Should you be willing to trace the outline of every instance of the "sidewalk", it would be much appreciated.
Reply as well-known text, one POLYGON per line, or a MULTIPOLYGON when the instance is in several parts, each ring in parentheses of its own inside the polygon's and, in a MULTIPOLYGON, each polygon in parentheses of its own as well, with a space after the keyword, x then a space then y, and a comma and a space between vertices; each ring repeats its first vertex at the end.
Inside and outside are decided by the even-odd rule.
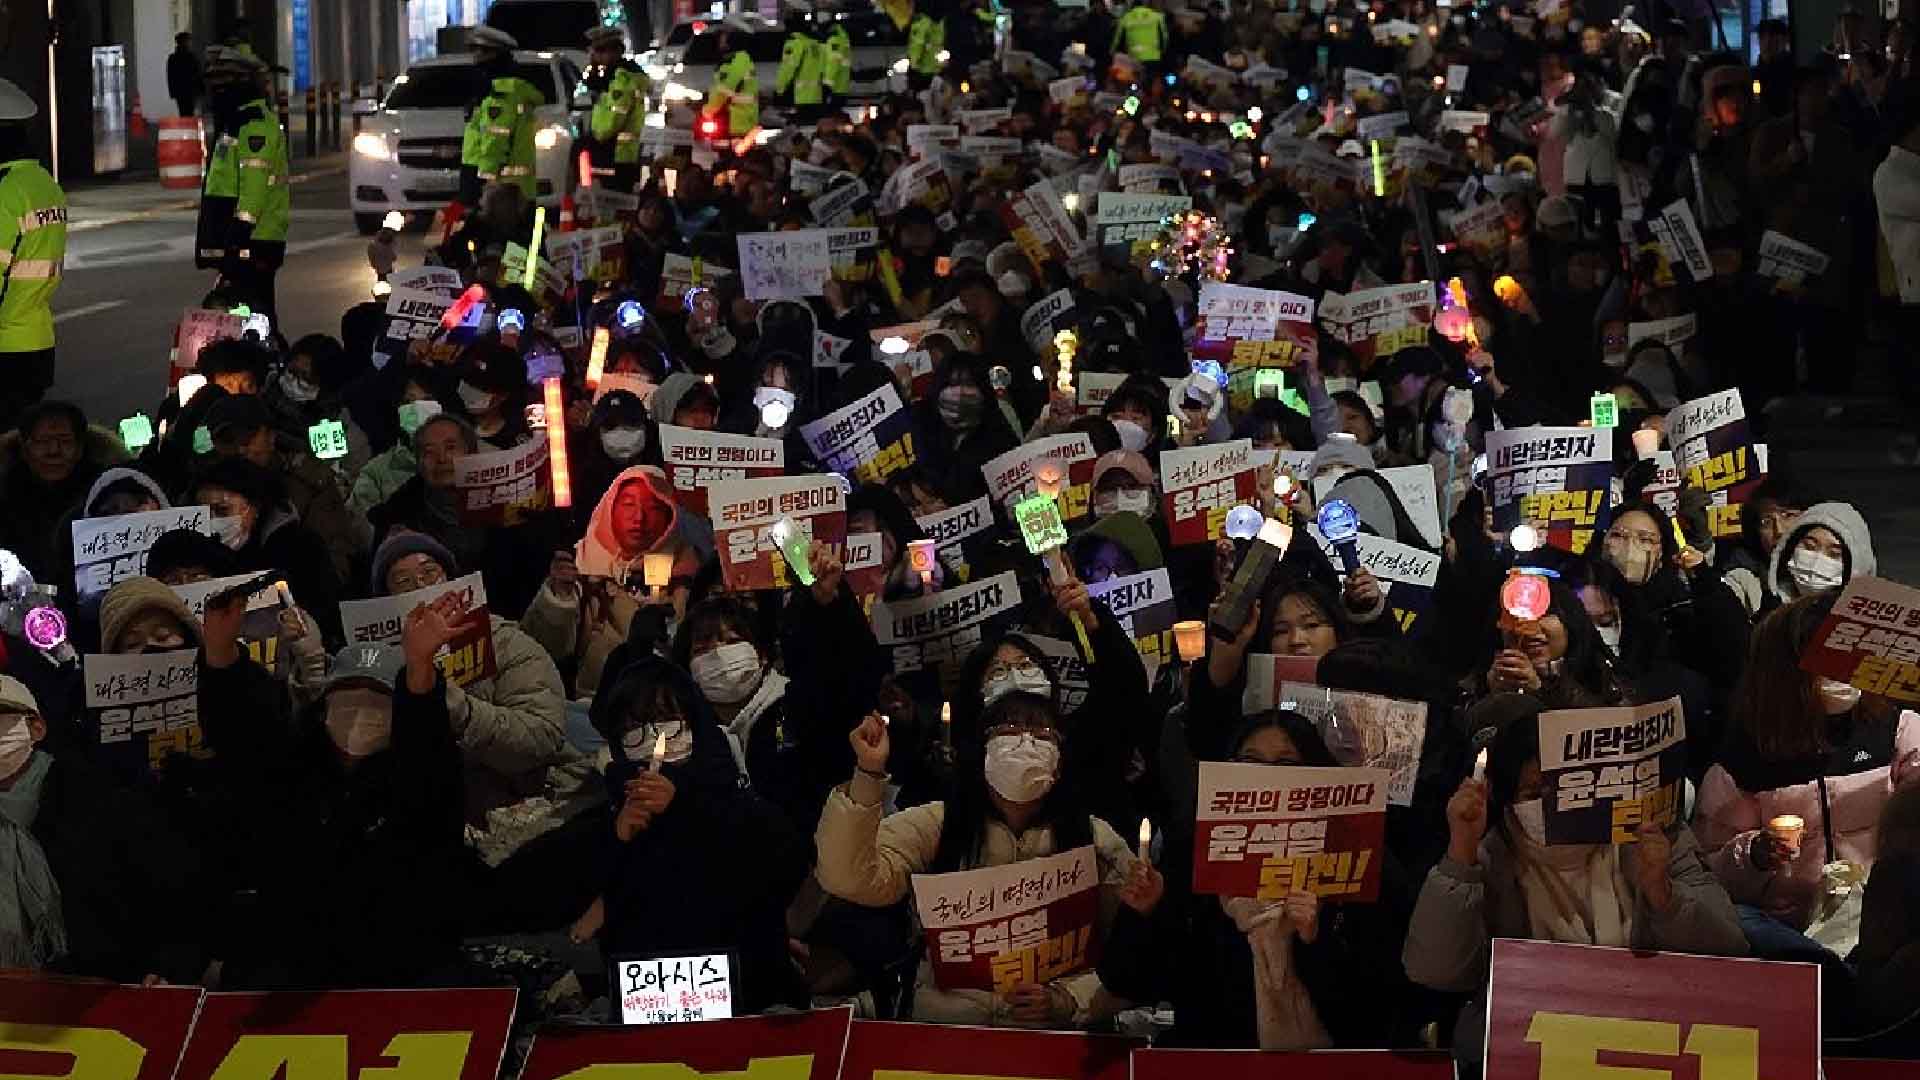
MULTIPOLYGON (((69 231, 81 231, 99 228, 155 214, 196 209, 200 197, 195 189, 163 188, 157 175, 129 171, 116 178, 91 178, 79 182, 67 190, 69 206, 69 231)), ((300 132, 290 164, 289 183, 295 185, 321 177, 336 175, 345 171, 348 163, 348 153, 326 151, 312 158, 296 151, 304 150, 304 132, 300 132)))

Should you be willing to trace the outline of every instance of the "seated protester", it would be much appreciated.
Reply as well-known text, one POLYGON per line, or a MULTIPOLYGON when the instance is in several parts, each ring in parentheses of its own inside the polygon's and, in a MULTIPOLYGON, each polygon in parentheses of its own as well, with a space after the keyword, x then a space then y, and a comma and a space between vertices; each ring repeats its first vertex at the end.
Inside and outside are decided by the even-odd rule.
POLYGON ((1750 495, 1741 513, 1741 532, 1735 543, 1715 545, 1715 564, 1725 585, 1734 592, 1750 617, 1761 608, 1765 593, 1762 582, 1774 551, 1808 507, 1808 501, 1778 475, 1768 475, 1750 495))
MULTIPOLYGON (((883 581, 880 599, 891 601, 923 595, 925 585, 919 575, 913 572, 907 557, 909 543, 927 538, 925 532, 897 495, 887 488, 874 484, 862 484, 848 496, 847 529, 849 536, 880 532, 883 581)), ((936 559, 934 581, 936 586, 943 582, 945 575, 944 563, 936 559)), ((962 545, 970 563, 979 543, 962 545)))
MULTIPOLYGON (((434 396, 434 380, 430 370, 408 366, 401 369, 401 384, 397 399, 383 402, 383 410, 395 413, 397 419, 391 422, 399 436, 391 445, 373 455, 353 475, 348 504, 354 513, 371 518, 373 510, 392 496, 418 473, 413 436, 428 417, 445 411, 434 396)), ((385 379, 384 373, 376 373, 376 378, 385 379)))
POLYGON ((1143 514, 1130 510, 1111 510, 1103 514, 1098 510, 1103 496, 1096 494, 1095 501, 1097 520, 1092 526, 1074 537, 1070 545, 1071 565, 1080 580, 1091 585, 1148 571, 1164 565, 1161 546, 1149 521, 1143 514))
MULTIPOLYGON (((63 594, 70 594, 73 580, 73 524, 82 519, 108 517, 170 508, 170 501, 157 483, 139 469, 115 466, 103 470, 67 519, 55 527, 51 538, 56 560, 44 578, 35 570, 36 581, 61 585, 63 594)), ((81 639, 91 637, 84 628, 92 622, 89 616, 97 614, 96 605, 81 601, 76 606, 81 617, 74 628, 81 639)))
POLYGON ((242 458, 228 458, 201 469, 189 494, 192 503, 207 505, 226 546, 235 553, 239 572, 271 570, 283 575, 297 603, 313 615, 324 642, 342 641, 338 607, 340 585, 324 541, 298 518, 287 503, 279 476, 242 458))
POLYGON ((1764 582, 1767 594, 1759 610, 1761 614, 1799 597, 1838 592, 1854 575, 1871 576, 1877 574, 1877 562, 1866 521, 1851 504, 1825 501, 1812 506, 1799 516, 1771 553, 1764 582))
POLYGON ((798 460, 806 445, 798 433, 801 425, 817 418, 809 393, 810 368, 793 352, 777 348, 768 351, 767 343, 762 341, 747 382, 738 388, 737 395, 724 410, 718 425, 721 430, 762 438, 777 439, 787 444, 789 460, 798 460))
POLYGON ((1848 958, 1856 974, 1856 1001, 1863 1030, 1881 1031, 1899 1024, 1904 1027, 1898 1050, 1879 1042, 1870 1052, 1878 1056, 1914 1056, 1913 1018, 1920 1013, 1920 927, 1920 786, 1908 785, 1895 790, 1881 812, 1876 833, 1876 861, 1867 882, 1860 916, 1859 945, 1848 958))
POLYGON ((633 466, 622 471, 596 506, 585 533, 570 552, 563 548, 550 556, 548 578, 529 604, 521 626, 564 668, 572 669, 575 698, 590 697, 602 681, 602 665, 615 647, 629 640, 636 615, 664 624, 665 610, 646 598, 644 556, 665 553, 673 556, 670 587, 676 609, 683 610, 685 584, 694 579, 712 546, 711 532, 696 515, 680 513, 664 471, 655 466, 633 466))
POLYGON ((67 402, 43 401, 23 411, 14 429, 0 436, 0 505, 7 509, 0 517, 0 547, 13 552, 37 581, 58 583, 61 568, 59 526, 77 507, 106 467, 124 460, 125 452, 111 436, 90 428, 82 410, 67 402))
POLYGON ((1173 441, 1168 435, 1167 419, 1170 414, 1165 384, 1153 376, 1133 375, 1117 387, 1102 406, 1101 415, 1113 424, 1119 437, 1121 448, 1142 455, 1147 461, 1157 461, 1159 451, 1172 445, 1173 441))
POLYGON ((192 529, 175 529, 161 534, 148 551, 146 567, 149 576, 169 586, 191 584, 217 578, 234 576, 240 573, 234 554, 217 539, 192 529))
POLYGON ((1723 699, 1738 679, 1746 658, 1747 621, 1735 598, 1717 584, 1718 574, 1680 544, 1671 519, 1650 501, 1639 501, 1617 507, 1598 554, 1615 569, 1634 596, 1638 608, 1659 621, 1667 632, 1667 644, 1672 659, 1702 674, 1723 699))
POLYGON ((129 983, 161 981, 183 984, 197 983, 206 967, 198 854, 138 793, 117 787, 89 763, 83 745, 57 734, 26 685, 0 674, 0 828, 8 855, 0 876, 0 961, 11 967, 129 983))
POLYGON ((1600 637, 1579 598, 1562 580, 1550 580, 1549 610, 1538 622, 1520 623, 1503 613, 1496 641, 1490 642, 1485 654, 1492 658, 1482 668, 1485 693, 1523 693, 1535 696, 1547 695, 1570 703, 1565 707, 1589 707, 1625 704, 1631 697, 1617 671, 1610 651, 1600 637))
POLYGON ((465 350, 456 369, 457 380, 456 392, 461 412, 472 424, 482 447, 480 452, 508 449, 533 438, 524 417, 529 399, 526 364, 519 351, 491 339, 474 342, 465 350))
POLYGON ((1485 999, 1492 939, 1510 938, 1737 957, 1749 951, 1731 900, 1705 864, 1689 830, 1641 824, 1635 845, 1547 845, 1536 718, 1546 706, 1536 697, 1515 709, 1495 698, 1479 707, 1514 713, 1492 738, 1485 780, 1465 779, 1447 804, 1448 854, 1427 876, 1415 905, 1402 953, 1407 975, 1417 984, 1441 991, 1473 995, 1453 1031, 1453 1054, 1462 1069, 1475 1069, 1482 1056, 1485 999))
POLYGON ((808 874, 806 840, 784 814, 742 783, 733 754, 697 686, 686 672, 658 658, 644 658, 620 670, 593 702, 592 718, 612 753, 605 777, 612 813, 599 865, 604 923, 598 933, 602 952, 610 961, 724 951, 734 957, 735 1015, 759 1013, 777 1006, 805 1008, 808 996, 788 952, 785 908, 808 874), (676 886, 662 889, 662 868, 675 867, 676 886))
POLYGON ((923 469, 916 464, 890 473, 884 481, 886 488, 901 501, 910 513, 916 518, 929 516, 949 510, 951 505, 923 469))
POLYGON ((369 458, 371 451, 367 436, 349 414, 343 397, 348 385, 372 368, 366 358, 351 358, 338 340, 325 334, 308 334, 290 345, 284 366, 260 394, 272 417, 277 444, 284 449, 299 450, 310 447, 309 429, 324 420, 340 421, 348 438, 347 456, 328 463, 344 477, 353 477, 369 458))
POLYGON ((303 441, 298 449, 288 449, 277 443, 270 413, 262 398, 254 395, 231 395, 216 402, 208 412, 206 423, 217 459, 241 458, 276 474, 285 490, 287 501, 297 519, 324 541, 338 580, 349 580, 356 559, 366 551, 372 533, 365 517, 350 510, 332 468, 308 452, 303 441))
MULTIPOLYGON (((460 868, 463 863, 461 757, 446 712, 447 692, 432 657, 461 630, 423 605, 408 615, 401 645, 353 644, 337 654, 322 703, 303 712, 291 730, 263 734, 259 715, 230 707, 207 713, 209 742, 220 757, 244 760, 253 806, 232 821, 236 848, 248 862, 235 871, 255 892, 232 913, 222 954, 224 987, 254 991, 459 985, 460 868)), ((201 690, 219 695, 256 683, 262 673, 239 650, 237 635, 243 604, 211 609, 201 690)))
POLYGON ((1733 699, 1727 740, 1700 787, 1694 828, 1713 868, 1741 908, 1741 917, 1756 954, 1768 959, 1831 960, 1830 954, 1802 935, 1823 899, 1825 867, 1844 860, 1871 870, 1875 860, 1874 827, 1894 790, 1920 781, 1920 715, 1848 685, 1801 671, 1798 660, 1831 610, 1832 597, 1802 597, 1765 616, 1754 633, 1751 657, 1733 699), (1805 829, 1798 845, 1784 843, 1767 833, 1766 824, 1781 814, 1799 815, 1805 829))
MULTIPOLYGON (((1414 1026, 1399 1014, 1409 988, 1398 955, 1416 887, 1389 853, 1383 867, 1382 894, 1376 903, 1323 905, 1314 893, 1296 890, 1280 900, 1180 895, 1163 901, 1154 890, 1128 889, 1098 970, 1109 990, 1132 1000, 1172 1000, 1175 1025, 1166 1046, 1292 1050, 1409 1046, 1414 1026)), ((1231 741, 1234 762, 1275 767, 1334 767, 1337 763, 1310 720, 1288 709, 1250 716, 1231 741)))
POLYGON ((716 390, 699 376, 686 371, 677 371, 667 376, 649 398, 647 404, 650 415, 656 425, 671 425, 705 431, 715 430, 720 404, 716 390))
MULTIPOLYGON (((560 675, 548 653, 516 624, 493 614, 490 619, 495 675, 445 687, 447 717, 464 762, 463 784, 468 828, 480 834, 476 845, 489 863, 497 864, 518 846, 565 821, 594 801, 586 758, 566 740, 563 690, 560 675)), ((392 534, 373 555, 369 596, 400 596, 459 577, 459 566, 450 551, 426 534, 403 532, 392 534)))
MULTIPOLYGON (((1007 865, 1093 845, 1101 881, 1103 912, 1110 912, 1114 893, 1131 875, 1135 856, 1108 824, 1087 814, 1075 791, 1073 775, 1062 773, 1062 735, 1054 708, 1046 698, 1017 690, 999 698, 971 725, 955 721, 956 788, 953 797, 883 817, 891 743, 886 723, 874 713, 849 735, 857 766, 850 781, 830 794, 816 833, 817 877, 827 894, 867 907, 889 907, 908 897, 913 875, 1007 865)), ((1025 984, 1006 994, 974 990, 945 991, 935 988, 931 963, 920 964, 911 1015, 917 1021, 1036 1028, 1087 1028, 1110 1018, 1124 1004, 1103 991, 1099 976, 1091 971, 1063 977, 1045 985, 1025 984)))
POLYGON ((1242 414, 1233 432, 1233 438, 1248 438, 1254 450, 1311 450, 1316 442, 1308 420, 1274 398, 1259 398, 1242 414))
POLYGON ((934 373, 924 398, 909 405, 915 434, 914 446, 920 467, 931 477, 951 504, 964 503, 986 492, 983 470, 986 463, 1020 444, 1020 438, 997 405, 997 398, 989 377, 990 364, 980 356, 964 353, 955 355, 945 366, 934 373))

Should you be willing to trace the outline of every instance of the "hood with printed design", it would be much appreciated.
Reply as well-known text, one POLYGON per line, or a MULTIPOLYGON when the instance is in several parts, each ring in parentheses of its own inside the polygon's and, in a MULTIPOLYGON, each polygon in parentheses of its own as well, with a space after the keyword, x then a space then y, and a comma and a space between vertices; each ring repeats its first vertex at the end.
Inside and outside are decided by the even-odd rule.
MULTIPOLYGON (((580 573, 590 576, 607 577, 623 582, 640 576, 642 557, 649 552, 672 551, 683 557, 691 551, 681 534, 682 517, 677 506, 673 487, 663 470, 656 466, 641 465, 625 468, 615 479, 594 509, 584 536, 575 546, 576 562, 580 573), (613 518, 615 505, 622 490, 631 485, 641 485, 649 497, 665 504, 669 512, 667 525, 648 547, 640 551, 624 552, 615 532, 613 518)), ((681 573, 680 558, 676 558, 676 574, 681 573)))
POLYGON ((1877 560, 1872 546, 1870 530, 1863 517, 1850 503, 1824 502, 1810 506, 1769 554, 1765 586, 1768 592, 1783 602, 1797 598, 1801 594, 1786 566, 1794 549, 1812 528, 1825 527, 1834 533, 1843 544, 1844 580, 1850 580, 1856 576, 1876 576, 1877 560))

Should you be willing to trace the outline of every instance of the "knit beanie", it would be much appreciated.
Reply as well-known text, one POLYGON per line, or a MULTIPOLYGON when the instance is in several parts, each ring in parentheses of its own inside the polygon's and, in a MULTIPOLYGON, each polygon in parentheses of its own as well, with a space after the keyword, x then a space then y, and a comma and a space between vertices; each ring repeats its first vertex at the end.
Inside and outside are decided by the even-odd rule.
POLYGON ((460 572, 456 558, 448 548, 429 534, 410 531, 394 531, 376 549, 371 563, 370 596, 388 596, 386 581, 388 572, 400 559, 417 554, 427 555, 439 563, 449 579, 459 576, 460 572))
POLYGON ((175 617, 186 630, 190 639, 197 643, 201 635, 200 626, 183 600, 168 586, 152 577, 136 576, 122 581, 111 588, 102 599, 100 610, 101 641, 103 650, 112 653, 121 634, 142 613, 157 609, 175 617))

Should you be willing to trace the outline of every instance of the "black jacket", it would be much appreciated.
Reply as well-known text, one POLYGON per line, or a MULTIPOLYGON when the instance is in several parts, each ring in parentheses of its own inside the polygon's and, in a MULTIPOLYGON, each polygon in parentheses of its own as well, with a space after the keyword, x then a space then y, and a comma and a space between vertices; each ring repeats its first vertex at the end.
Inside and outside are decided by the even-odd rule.
POLYGON ((517 621, 543 583, 553 553, 561 545, 572 547, 572 537, 565 528, 565 512, 550 512, 513 526, 490 528, 466 528, 441 517, 429 506, 427 486, 417 475, 369 513, 376 547, 395 526, 426 533, 447 546, 459 562, 462 573, 478 570, 483 577, 491 613, 517 621))
POLYGON ((854 761, 847 735, 874 706, 880 683, 891 667, 859 602, 844 583, 831 605, 821 606, 808 588, 794 588, 780 616, 781 649, 789 682, 782 702, 756 725, 745 749, 749 776, 758 792, 787 812, 789 821, 810 841, 830 789, 850 775, 854 761))

